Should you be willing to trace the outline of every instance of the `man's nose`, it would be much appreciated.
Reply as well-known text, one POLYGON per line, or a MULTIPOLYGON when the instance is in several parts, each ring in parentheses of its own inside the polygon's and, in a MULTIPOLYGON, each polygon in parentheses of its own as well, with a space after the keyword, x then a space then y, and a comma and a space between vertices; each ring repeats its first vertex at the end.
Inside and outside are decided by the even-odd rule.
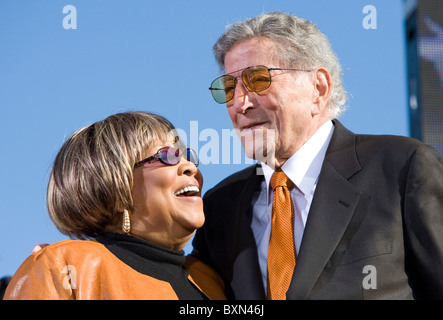
POLYGON ((251 92, 248 91, 245 86, 241 80, 242 79, 238 79, 236 85, 232 102, 232 106, 237 113, 239 113, 244 114, 247 109, 251 107, 252 107, 251 99, 250 98, 251 92))

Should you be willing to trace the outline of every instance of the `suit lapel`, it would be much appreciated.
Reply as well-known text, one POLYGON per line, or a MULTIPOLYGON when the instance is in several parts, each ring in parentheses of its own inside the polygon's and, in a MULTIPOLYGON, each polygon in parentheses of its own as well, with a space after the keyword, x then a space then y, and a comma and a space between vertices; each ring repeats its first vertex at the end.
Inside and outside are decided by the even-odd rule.
POLYGON ((325 158, 307 221, 291 284, 287 295, 288 299, 303 299, 307 298, 335 249, 342 238, 353 216, 360 204, 366 203, 366 201, 360 202, 362 193, 347 180, 361 169, 355 153, 355 135, 348 131, 337 121, 334 133, 325 158))
POLYGON ((253 196, 260 184, 262 177, 256 173, 256 169, 262 170, 258 165, 251 168, 251 173, 242 190, 239 191, 235 199, 236 205, 230 207, 235 208, 235 212, 231 217, 232 221, 226 221, 226 226, 227 251, 231 253, 230 260, 233 270, 231 285, 235 293, 237 299, 265 299, 264 292, 264 288, 261 279, 261 275, 258 262, 257 248, 251 227, 252 208, 251 203, 253 196))

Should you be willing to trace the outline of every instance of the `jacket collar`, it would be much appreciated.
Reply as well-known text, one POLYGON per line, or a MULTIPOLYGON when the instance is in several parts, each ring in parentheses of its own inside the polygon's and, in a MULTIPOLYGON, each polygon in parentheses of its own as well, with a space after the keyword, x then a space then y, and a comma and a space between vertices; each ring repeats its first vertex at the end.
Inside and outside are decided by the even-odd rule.
POLYGON ((339 122, 335 120, 335 130, 327 151, 305 229, 291 285, 287 295, 288 299, 304 299, 308 297, 320 275, 345 232, 353 216, 358 212, 360 217, 365 211, 364 207, 367 203, 366 195, 362 195, 361 191, 350 183, 348 179, 360 171, 361 167, 356 155, 355 140, 355 135, 343 127, 339 122))
POLYGON ((237 197, 230 200, 236 203, 227 207, 235 208, 235 213, 229 216, 231 220, 225 222, 227 227, 225 238, 227 241, 227 252, 229 252, 229 262, 232 267, 231 287, 235 293, 235 298, 240 300, 245 299, 261 300, 265 298, 263 285, 261 279, 261 273, 259 267, 257 249, 253 233, 251 227, 252 211, 251 204, 253 196, 259 187, 263 178, 261 166, 257 164, 248 168, 247 180, 242 190, 238 190, 237 197))

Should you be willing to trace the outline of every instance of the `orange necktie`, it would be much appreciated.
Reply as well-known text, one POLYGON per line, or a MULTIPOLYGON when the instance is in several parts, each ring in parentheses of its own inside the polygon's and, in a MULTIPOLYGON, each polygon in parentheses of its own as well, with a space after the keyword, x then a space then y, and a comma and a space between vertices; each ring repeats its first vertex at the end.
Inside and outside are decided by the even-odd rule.
POLYGON ((293 184, 288 178, 282 170, 278 168, 271 177, 270 185, 274 191, 271 232, 268 253, 267 286, 267 296, 268 300, 285 300, 295 266, 296 258, 294 239, 294 209, 289 189, 293 184))

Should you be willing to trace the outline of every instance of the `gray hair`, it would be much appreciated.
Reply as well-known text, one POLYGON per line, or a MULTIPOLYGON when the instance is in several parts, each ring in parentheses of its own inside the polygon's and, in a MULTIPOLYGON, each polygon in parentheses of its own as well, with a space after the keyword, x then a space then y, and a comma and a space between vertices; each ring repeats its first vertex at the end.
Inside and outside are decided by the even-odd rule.
POLYGON ((259 16, 228 26, 225 31, 214 46, 214 55, 220 67, 224 69, 224 63, 225 57, 228 51, 241 42, 258 37, 264 37, 273 40, 276 44, 276 54, 278 59, 285 65, 281 67, 292 68, 315 69, 322 67, 326 68, 330 72, 332 79, 332 86, 328 106, 330 110, 330 118, 336 118, 340 116, 344 110, 344 105, 347 99, 346 93, 342 84, 342 70, 339 62, 326 36, 312 23, 304 19, 282 12, 272 12, 263 14, 259 16))

